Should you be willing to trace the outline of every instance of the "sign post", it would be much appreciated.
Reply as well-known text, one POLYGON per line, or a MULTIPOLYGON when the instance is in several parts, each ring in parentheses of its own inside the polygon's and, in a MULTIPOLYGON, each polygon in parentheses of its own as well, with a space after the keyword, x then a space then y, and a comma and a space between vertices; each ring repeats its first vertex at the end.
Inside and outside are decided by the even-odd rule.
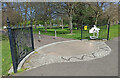
POLYGON ((82 41, 82 36, 83 24, 81 27, 81 39, 82 41))
POLYGON ((110 23, 109 21, 108 28, 107 40, 109 40, 109 31, 110 27, 110 23))

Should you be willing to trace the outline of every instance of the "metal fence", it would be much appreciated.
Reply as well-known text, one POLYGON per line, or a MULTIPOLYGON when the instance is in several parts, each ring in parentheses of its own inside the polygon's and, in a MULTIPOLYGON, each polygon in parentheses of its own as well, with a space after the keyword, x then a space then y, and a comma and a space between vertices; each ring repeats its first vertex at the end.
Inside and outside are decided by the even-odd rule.
MULTIPOLYGON (((92 39, 95 40, 101 40, 106 39, 104 40, 109 40, 109 34, 110 24, 106 24, 108 25, 97 25, 97 28, 101 29, 99 30, 99 34, 98 38, 92 39)), ((94 25, 82 25, 81 28, 81 40, 85 39, 92 40, 90 37, 91 36, 93 36, 93 33, 89 33, 89 31, 92 27, 93 28, 94 25), (86 27, 85 28, 85 26, 86 26, 86 27)))
POLYGON ((24 57, 34 50, 33 33, 32 30, 32 24, 31 27, 21 27, 17 28, 19 27, 16 28, 12 27, 11 29, 10 24, 10 23, 8 19, 7 18, 8 28, 8 34, 10 43, 11 53, 13 65, 14 71, 16 74, 18 66, 20 62, 21 62, 24 57))

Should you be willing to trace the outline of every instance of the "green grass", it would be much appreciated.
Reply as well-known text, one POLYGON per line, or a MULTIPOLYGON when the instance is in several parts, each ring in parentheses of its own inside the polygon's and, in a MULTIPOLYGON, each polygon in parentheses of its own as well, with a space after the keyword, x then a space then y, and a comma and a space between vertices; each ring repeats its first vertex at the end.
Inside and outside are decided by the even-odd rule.
MULTIPOLYGON (((0 77, 2 77, 2 47, 0 47, 0 77)), ((2 41, 0 41, 0 46, 2 46, 2 41)))
POLYGON ((2 45, 2 75, 7 75, 9 73, 7 73, 10 68, 11 68, 12 64, 11 54, 10 50, 10 46, 8 38, 5 36, 3 36, 2 45))
POLYGON ((119 26, 120 28, 120 25, 113 25, 115 26, 111 26, 110 29, 110 39, 115 38, 113 37, 118 37, 118 33, 120 34, 120 32, 118 32, 118 28, 119 26))
MULTIPOLYGON (((8 37, 3 35, 2 38, 2 75, 9 75, 8 72, 9 70, 12 66, 12 60, 11 55, 10 46, 9 42, 8 37)), ((17 74, 18 73, 24 71, 26 69, 22 69, 18 70, 17 74)), ((14 73, 15 72, 11 73, 14 74, 14 73)), ((25 46, 25 48, 26 48, 26 47, 25 46)))
MULTIPOLYGON (((76 30, 76 28, 73 29, 73 34, 69 35, 71 34, 69 34, 70 32, 68 27, 64 27, 66 28, 62 30, 61 27, 54 27, 51 29, 47 29, 47 33, 45 33, 45 31, 44 27, 39 27, 35 29, 33 27, 33 30, 34 34, 38 34, 39 30, 41 33, 41 34, 45 35, 54 36, 54 33, 56 32, 54 32, 56 28, 57 33, 57 37, 61 37, 66 38, 76 39, 80 40, 81 38, 81 30, 76 30)), ((99 39, 107 39, 107 25, 103 26, 99 26, 97 27, 101 29, 99 33, 99 39)), ((110 37, 109 35, 110 39, 111 39, 115 37, 118 37, 118 25, 114 25, 110 27, 110 37)), ((88 39, 90 38, 88 37, 93 35, 89 33, 89 27, 87 31, 83 31, 82 34, 83 32, 82 38, 84 39, 88 39)))

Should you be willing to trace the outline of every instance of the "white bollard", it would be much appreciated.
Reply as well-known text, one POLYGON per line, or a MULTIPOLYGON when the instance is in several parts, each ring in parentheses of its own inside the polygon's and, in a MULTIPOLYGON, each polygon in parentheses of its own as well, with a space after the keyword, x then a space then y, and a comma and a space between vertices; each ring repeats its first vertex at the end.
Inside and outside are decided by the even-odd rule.
POLYGON ((38 41, 40 42, 41 41, 40 32, 39 30, 39 37, 38 41))
POLYGON ((57 35, 56 37, 56 29, 55 31, 55 35, 54 39, 56 39, 57 35))

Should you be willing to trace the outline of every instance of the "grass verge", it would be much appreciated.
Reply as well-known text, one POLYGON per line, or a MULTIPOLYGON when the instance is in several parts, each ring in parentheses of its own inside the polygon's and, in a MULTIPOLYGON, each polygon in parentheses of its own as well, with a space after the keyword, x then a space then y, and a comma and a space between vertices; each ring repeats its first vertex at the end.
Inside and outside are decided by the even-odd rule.
MULTIPOLYGON (((34 34, 38 34, 39 30, 41 33, 41 34, 45 35, 54 36, 55 34, 55 30, 56 28, 57 36, 58 37, 69 38, 76 39, 80 40, 81 38, 81 29, 77 30, 75 29, 77 28, 73 28, 73 34, 69 34, 70 32, 68 27, 66 27, 63 29, 60 28, 62 27, 55 27, 57 28, 54 27, 50 29, 51 28, 47 29, 47 34, 45 31, 44 27, 37 27, 39 28, 34 29, 36 28, 33 28, 33 32, 34 34)), ((118 26, 120 25, 112 25, 114 26, 110 26, 109 40, 110 39, 111 39, 115 37, 118 37, 118 26)), ((100 26, 97 27, 100 28, 99 37, 99 39, 107 39, 107 33, 108 33, 107 29, 107 25, 103 26, 98 27, 100 26)), ((86 31, 83 30, 82 34, 83 32, 82 38, 84 39, 88 39, 90 38, 88 37, 93 35, 89 33, 89 27, 87 31, 86 31)))
POLYGON ((11 57, 10 46, 8 38, 5 36, 1 36, 3 37, 2 44, 2 75, 8 75, 7 71, 8 73, 8 71, 12 66, 12 61, 11 57))

